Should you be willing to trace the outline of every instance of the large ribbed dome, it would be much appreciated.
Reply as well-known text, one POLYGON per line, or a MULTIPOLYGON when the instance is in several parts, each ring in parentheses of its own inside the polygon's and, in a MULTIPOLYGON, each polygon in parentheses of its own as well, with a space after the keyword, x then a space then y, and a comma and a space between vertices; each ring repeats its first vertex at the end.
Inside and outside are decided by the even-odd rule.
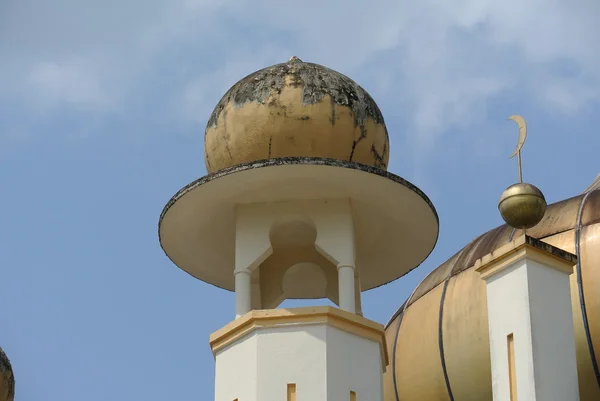
POLYGON ((253 73, 236 83, 223 97, 215 108, 208 122, 205 133, 205 163, 209 173, 239 164, 272 158, 293 157, 312 157, 329 158, 355 162, 386 169, 389 155, 389 141, 382 113, 373 99, 363 88, 344 75, 320 65, 304 62, 293 56, 288 62, 271 66, 253 73))
MULTIPOLYGON (((390 356, 390 364, 384 377, 385 401, 448 401, 452 399, 459 401, 492 401, 492 385, 485 283, 473 267, 476 260, 510 242, 515 234, 514 228, 503 225, 478 237, 427 276, 387 325, 386 338, 390 356)), ((527 231, 528 235, 577 255, 580 262, 571 278, 571 289, 580 394, 580 401, 600 401, 600 290, 600 188, 592 186, 582 195, 549 205, 544 217, 538 225, 527 231)))
POLYGON ((13 401, 14 399, 15 383, 12 368, 9 360, 4 351, 0 347, 0 401, 13 401))

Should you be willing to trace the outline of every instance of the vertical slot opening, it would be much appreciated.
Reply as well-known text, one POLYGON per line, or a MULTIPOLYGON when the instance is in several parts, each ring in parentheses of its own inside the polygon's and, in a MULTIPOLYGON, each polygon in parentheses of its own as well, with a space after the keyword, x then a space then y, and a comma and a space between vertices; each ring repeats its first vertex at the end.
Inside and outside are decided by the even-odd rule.
POLYGON ((508 361, 509 378, 510 396, 510 401, 517 401, 517 390, 516 373, 515 358, 514 341, 514 337, 513 332, 507 336, 508 361))
POLYGON ((356 393, 357 392, 351 391, 350 392, 350 401, 355 401, 357 400, 356 393))
POLYGON ((288 383, 287 388, 287 401, 296 401, 296 384, 294 383, 288 383))

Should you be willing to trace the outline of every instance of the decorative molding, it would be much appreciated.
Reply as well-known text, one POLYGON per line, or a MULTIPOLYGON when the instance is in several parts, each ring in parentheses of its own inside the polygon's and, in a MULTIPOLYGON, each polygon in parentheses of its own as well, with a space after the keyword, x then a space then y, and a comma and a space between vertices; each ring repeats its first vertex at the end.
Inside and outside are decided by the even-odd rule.
POLYGON ((535 261, 548 267, 553 268, 566 274, 572 274, 574 265, 577 263, 577 257, 570 253, 541 241, 525 235, 523 235, 476 261, 474 267, 484 280, 511 266, 523 258, 527 258, 535 261))
POLYGON ((259 329, 296 325, 303 325, 326 324, 354 335, 365 338, 378 343, 380 347, 382 360, 382 367, 384 372, 389 362, 385 338, 385 331, 384 326, 361 316, 328 306, 318 307, 263 310, 254 310, 233 321, 210 335, 210 345, 214 356, 220 350, 247 335, 259 329))

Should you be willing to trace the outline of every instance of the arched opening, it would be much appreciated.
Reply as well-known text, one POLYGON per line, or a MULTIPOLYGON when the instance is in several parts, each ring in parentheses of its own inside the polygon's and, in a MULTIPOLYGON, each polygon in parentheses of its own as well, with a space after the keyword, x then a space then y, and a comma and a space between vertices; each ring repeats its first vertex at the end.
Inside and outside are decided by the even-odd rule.
POLYGON ((336 305, 338 301, 338 290, 337 267, 316 250, 315 243, 317 236, 317 230, 311 219, 301 214, 291 214, 279 219, 271 227, 269 235, 273 253, 258 267, 256 274, 257 280, 260 284, 260 305, 262 309, 269 309, 276 308, 286 299, 317 299, 328 298, 336 305))
POLYGON ((295 264, 288 268, 284 274, 282 282, 282 288, 286 299, 297 299, 308 298, 312 299, 321 298, 326 294, 327 284, 327 276, 319 265, 309 262, 301 262, 295 264))

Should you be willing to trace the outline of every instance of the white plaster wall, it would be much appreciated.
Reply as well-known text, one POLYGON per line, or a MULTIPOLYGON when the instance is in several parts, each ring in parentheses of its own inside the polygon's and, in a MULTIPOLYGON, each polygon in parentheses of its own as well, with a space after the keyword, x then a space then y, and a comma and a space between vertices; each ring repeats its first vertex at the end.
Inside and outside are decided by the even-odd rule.
POLYGON ((355 265, 354 232, 352 209, 349 199, 320 199, 318 200, 304 200, 273 202, 261 202, 245 204, 241 204, 236 207, 236 268, 254 268, 264 260, 272 251, 269 237, 269 233, 274 224, 287 220, 308 222, 315 227, 317 234, 316 245, 318 250, 334 264, 355 265))
POLYGON ((510 333, 514 333, 515 364, 517 379, 518 400, 536 400, 532 353, 531 324, 529 305, 529 294, 526 264, 524 258, 510 267, 487 280, 487 296, 492 372, 492 381, 494 401, 508 401, 510 397, 507 337, 510 333))
POLYGON ((383 401, 381 352, 378 343, 346 332, 324 324, 296 324, 285 326, 259 329, 251 335, 231 345, 217 354, 215 401, 232 401, 237 398, 241 401, 287 401, 287 383, 296 383, 297 401, 349 401, 351 390, 356 392, 358 400, 383 401))
POLYGON ((287 383, 296 383, 297 401, 326 401, 328 375, 326 371, 326 325, 299 325, 285 327, 267 328, 259 331, 257 344, 258 364, 256 368, 258 372, 258 398, 250 401, 260 401, 264 400, 287 401, 287 383))
POLYGON ((529 259, 521 259, 512 266, 487 280, 487 294, 494 401, 506 401, 510 400, 509 383, 507 337, 511 332, 514 336, 518 400, 556 401, 579 401, 577 372, 570 293, 569 276, 554 269, 542 265, 529 259))
POLYGON ((333 327, 327 327, 327 360, 328 378, 327 401, 350 401, 350 391, 356 392, 357 400, 372 401, 383 401, 383 366, 380 347, 378 343, 351 334, 333 327))
POLYGON ((257 339, 255 333, 251 334, 224 348, 218 352, 215 359, 216 364, 215 369, 215 401, 232 401, 237 398, 240 401, 255 401, 257 392, 257 339))
POLYGON ((534 261, 528 261, 529 289, 532 314, 533 354, 535 363, 536 393, 538 400, 550 401, 579 400, 578 377, 569 280, 569 276, 557 270, 548 268, 534 261))

